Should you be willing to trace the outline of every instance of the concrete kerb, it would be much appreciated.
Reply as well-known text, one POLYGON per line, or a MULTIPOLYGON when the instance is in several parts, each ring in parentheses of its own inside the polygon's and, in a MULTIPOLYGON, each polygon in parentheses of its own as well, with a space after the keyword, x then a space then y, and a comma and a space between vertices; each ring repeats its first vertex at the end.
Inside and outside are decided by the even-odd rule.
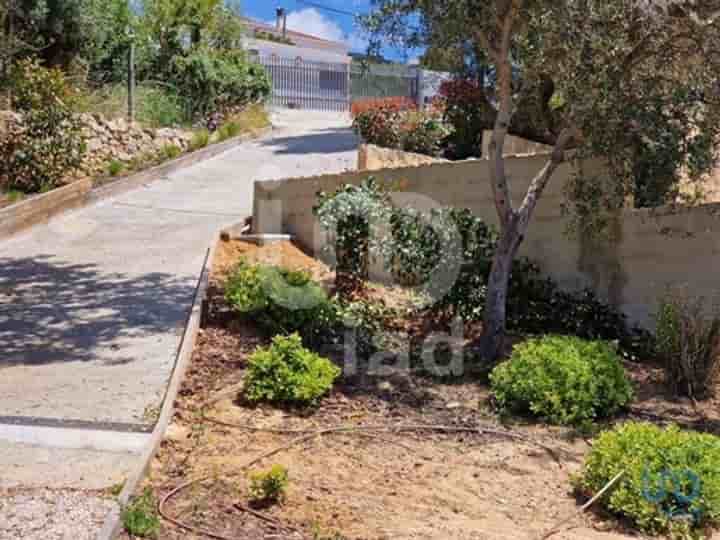
POLYGON ((126 506, 137 490, 148 470, 152 460, 156 454, 174 414, 174 404, 186 371, 191 361, 199 330, 202 325, 203 314, 212 266, 219 240, 219 235, 208 250, 201 274, 196 289, 192 306, 178 351, 175 364, 165 396, 159 417, 149 442, 143 452, 139 465, 126 481, 121 492, 116 501, 117 505, 106 518, 96 540, 113 540, 121 531, 122 526, 121 517, 122 509, 126 506))
POLYGON ((274 129, 270 126, 181 156, 176 159, 120 179, 104 179, 99 181, 99 185, 92 180, 81 180, 43 194, 37 195, 9 206, 0 210, 0 240, 11 236, 31 227, 48 221, 53 217, 70 210, 91 204, 109 197, 113 197, 163 178, 181 169, 217 156, 247 141, 266 136, 274 129))

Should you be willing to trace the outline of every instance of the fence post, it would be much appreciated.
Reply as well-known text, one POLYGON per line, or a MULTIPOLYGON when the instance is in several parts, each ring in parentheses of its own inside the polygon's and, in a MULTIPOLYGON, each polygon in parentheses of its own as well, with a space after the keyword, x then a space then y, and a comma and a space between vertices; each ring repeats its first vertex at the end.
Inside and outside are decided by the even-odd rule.
POLYGON ((133 123, 135 116, 135 38, 134 31, 129 28, 128 35, 129 39, 128 64, 128 122, 133 123))

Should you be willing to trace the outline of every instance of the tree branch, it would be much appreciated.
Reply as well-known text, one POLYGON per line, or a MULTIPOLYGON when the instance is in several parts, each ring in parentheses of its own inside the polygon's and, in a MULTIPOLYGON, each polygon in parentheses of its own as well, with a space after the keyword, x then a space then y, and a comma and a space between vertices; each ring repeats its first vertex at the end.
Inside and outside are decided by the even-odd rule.
POLYGON ((537 203, 540 198, 550 179, 557 168, 564 160, 564 155, 565 151, 577 134, 576 128, 572 127, 563 130, 558 138, 550 158, 544 167, 532 180, 522 204, 518 211, 519 219, 518 227, 522 234, 524 235, 537 203))

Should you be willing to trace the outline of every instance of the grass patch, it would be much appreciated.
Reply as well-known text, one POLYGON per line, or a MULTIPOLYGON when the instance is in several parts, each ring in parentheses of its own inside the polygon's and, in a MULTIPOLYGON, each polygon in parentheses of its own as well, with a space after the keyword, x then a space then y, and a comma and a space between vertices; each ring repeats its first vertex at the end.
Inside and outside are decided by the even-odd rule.
POLYGON ((178 157, 183 153, 181 148, 179 146, 172 144, 167 144, 160 149, 159 154, 159 158, 163 161, 167 161, 172 160, 178 157))
POLYGON ((4 195, 8 202, 15 203, 19 202, 25 198, 25 193, 21 191, 17 190, 8 190, 4 195))
MULTIPOLYGON (((170 89, 155 85, 145 85, 136 86, 135 99, 135 119, 140 123, 147 126, 156 128, 165 127, 186 126, 190 124, 190 120, 186 114, 182 99, 170 89)), ((126 85, 119 84, 105 87, 95 90, 88 90, 81 94, 78 101, 78 111, 88 113, 98 113, 107 118, 125 118, 127 114, 127 105, 128 97, 126 85)))
POLYGON ((201 129, 194 133, 189 145, 189 151, 195 151, 201 149, 207 146, 210 142, 211 137, 210 132, 206 129, 201 129))
POLYGON ((140 496, 134 498, 123 511, 121 517, 124 528, 131 535, 143 538, 157 538, 160 528, 160 521, 156 510, 157 502, 151 489, 147 487, 140 496))
POLYGON ((107 171, 109 175, 114 177, 120 174, 125 168, 125 164, 118 160, 112 160, 107 167, 107 171))

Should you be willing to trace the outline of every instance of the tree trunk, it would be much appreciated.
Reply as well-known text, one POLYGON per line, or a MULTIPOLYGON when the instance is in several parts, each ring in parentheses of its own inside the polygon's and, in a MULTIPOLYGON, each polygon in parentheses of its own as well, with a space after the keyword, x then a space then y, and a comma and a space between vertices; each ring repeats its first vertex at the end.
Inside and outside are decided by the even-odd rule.
POLYGON ((492 267, 487 286, 487 295, 484 313, 483 332, 478 344, 480 356, 484 363, 492 363, 502 354, 506 327, 506 311, 509 281, 513 263, 522 239, 520 232, 514 226, 502 233, 494 255, 492 267))

